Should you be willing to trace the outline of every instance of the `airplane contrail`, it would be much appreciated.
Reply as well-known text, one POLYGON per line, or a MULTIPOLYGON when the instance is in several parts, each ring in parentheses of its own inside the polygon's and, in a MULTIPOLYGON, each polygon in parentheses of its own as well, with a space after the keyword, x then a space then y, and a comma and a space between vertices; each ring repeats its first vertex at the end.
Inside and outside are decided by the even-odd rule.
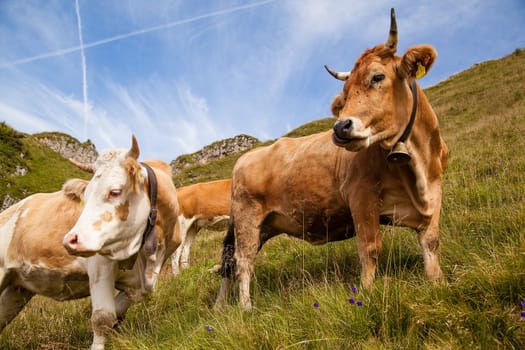
POLYGON ((88 93, 87 74, 87 69, 85 56, 82 32, 82 26, 80 12, 79 1, 77 0, 75 2, 77 20, 79 40, 80 46, 81 58, 82 76, 83 98, 83 108, 84 120, 83 139, 87 139, 87 134, 88 112, 88 93))
POLYGON ((257 2, 217 11, 160 25, 134 31, 91 42, 86 44, 63 49, 52 52, 42 54, 16 60, 0 64, 0 69, 3 69, 40 60, 63 55, 85 49, 102 45, 116 41, 148 33, 170 28, 181 25, 209 18, 229 14, 240 11, 261 6, 270 3, 277 1, 275 0, 265 0, 257 2))

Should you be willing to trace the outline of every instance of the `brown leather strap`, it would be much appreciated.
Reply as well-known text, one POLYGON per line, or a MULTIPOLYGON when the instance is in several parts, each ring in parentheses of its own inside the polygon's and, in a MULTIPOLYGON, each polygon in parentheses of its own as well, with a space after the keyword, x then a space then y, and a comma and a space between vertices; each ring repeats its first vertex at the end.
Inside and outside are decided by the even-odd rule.
POLYGON ((417 110, 418 97, 417 92, 417 86, 415 80, 413 80, 410 85, 413 101, 412 109, 409 121, 402 135, 399 139, 398 142, 405 142, 410 134, 410 133, 412 129, 416 114, 417 110))
POLYGON ((157 217, 157 187, 158 189, 157 179, 155 174, 151 167, 144 163, 140 163, 146 169, 148 176, 148 190, 150 199, 150 203, 151 207, 145 231, 143 235, 142 245, 144 248, 147 256, 154 254, 156 250, 157 246, 157 241, 154 229, 157 217))

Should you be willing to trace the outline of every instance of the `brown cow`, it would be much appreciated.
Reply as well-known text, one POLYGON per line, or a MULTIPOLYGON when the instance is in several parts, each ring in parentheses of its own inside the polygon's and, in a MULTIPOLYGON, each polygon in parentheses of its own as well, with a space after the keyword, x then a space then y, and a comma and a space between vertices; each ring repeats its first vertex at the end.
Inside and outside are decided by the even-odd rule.
POLYGON ((283 232, 314 244, 321 244, 357 236, 358 250, 362 268, 361 283, 366 289, 373 283, 378 256, 382 247, 379 224, 391 224, 410 227, 417 231, 428 278, 437 279, 442 275, 438 260, 439 233, 438 226, 442 196, 441 183, 449 152, 439 132, 438 120, 422 90, 414 81, 429 69, 437 56, 432 46, 423 45, 410 48, 402 57, 396 56, 397 32, 395 17, 392 9, 390 34, 387 42, 367 50, 360 56, 351 72, 339 73, 326 68, 336 77, 345 81, 343 90, 333 101, 332 110, 338 120, 333 130, 301 138, 282 138, 270 146, 258 148, 242 156, 233 169, 230 228, 224 241, 221 272, 223 277, 215 308, 227 302, 235 276, 239 281, 241 307, 251 309, 249 286, 255 258, 258 251, 267 240, 283 232))
POLYGON ((191 246, 196 236, 201 229, 213 226, 225 220, 229 219, 229 214, 231 202, 231 179, 226 179, 194 184, 177 188, 177 194, 179 205, 179 213, 178 218, 180 229, 180 236, 183 242, 176 250, 172 257, 172 274, 176 275, 189 266, 189 257, 191 246))

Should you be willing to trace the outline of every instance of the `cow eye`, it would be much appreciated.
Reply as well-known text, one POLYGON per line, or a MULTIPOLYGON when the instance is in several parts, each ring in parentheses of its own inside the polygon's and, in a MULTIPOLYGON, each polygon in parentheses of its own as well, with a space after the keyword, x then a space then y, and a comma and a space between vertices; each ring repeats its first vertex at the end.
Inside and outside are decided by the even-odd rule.
POLYGON ((373 76, 371 80, 371 83, 374 84, 378 83, 385 79, 385 75, 383 74, 377 74, 373 76))
POLYGON ((113 189, 109 191, 108 195, 108 199, 111 200, 115 199, 121 196, 122 192, 122 190, 118 189, 113 189))

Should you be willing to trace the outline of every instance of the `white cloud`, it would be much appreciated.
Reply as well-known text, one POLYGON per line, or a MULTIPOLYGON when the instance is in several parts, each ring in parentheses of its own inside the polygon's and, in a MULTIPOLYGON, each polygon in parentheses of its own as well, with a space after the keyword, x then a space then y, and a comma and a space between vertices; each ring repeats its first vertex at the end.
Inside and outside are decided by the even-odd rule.
POLYGON ((64 28, 74 28, 75 24, 75 18, 70 15, 69 11, 74 9, 73 4, 69 7, 64 7, 62 1, 50 1, 46 2, 46 6, 42 6, 37 2, 6 1, 0 4, 0 10, 5 18, 9 18, 9 25, 0 26, 0 41, 2 48, 0 56, 4 62, 13 61, 13 60, 57 50, 57 49, 70 46, 77 43, 76 31, 71 30, 64 30, 64 28))
POLYGON ((36 116, 0 101, 0 121, 4 121, 10 126, 18 130, 23 130, 28 133, 33 133, 45 130, 53 130, 54 125, 36 116))
MULTIPOLYGON (((43 125, 49 126, 53 126, 53 130, 58 130, 71 131, 75 126, 75 120, 80 116, 81 121, 82 103, 64 94, 58 90, 44 85, 38 82, 26 77, 19 76, 19 80, 12 82, 11 86, 0 85, 0 93, 4 98, 4 105, 9 105, 12 110, 18 110, 27 116, 31 116, 35 120, 40 119, 41 123, 36 123, 26 131, 30 132, 45 131, 40 129, 43 125)), ((13 125, 17 124, 16 116, 9 114, 9 110, 4 110, 0 116, 13 125)))
MULTIPOLYGON (((387 22, 383 19, 388 19, 389 1, 384 0, 380 1, 348 1, 342 0, 328 1, 306 0, 304 1, 289 1, 285 2, 289 15, 293 32, 297 39, 306 45, 310 42, 328 38, 333 41, 338 41, 342 39, 349 42, 353 40, 367 40, 371 33, 374 34, 381 27, 374 24, 378 22, 387 22), (359 27, 359 31, 348 32, 350 28, 356 28, 359 27)), ((381 33, 385 32, 384 28, 381 33)))
MULTIPOLYGON (((158 78, 151 78, 136 83, 132 86, 124 87, 112 81, 106 80, 108 95, 104 99, 99 96, 98 105, 104 112, 104 119, 111 120, 110 128, 115 131, 111 137, 115 139, 117 130, 126 140, 131 132, 136 134, 140 144, 142 139, 146 146, 142 147, 144 156, 172 160, 179 154, 193 152, 221 136, 216 129, 209 115, 209 108, 205 98, 197 95, 192 91, 191 87, 183 82, 169 81, 158 78)), ((101 121, 94 121, 90 126, 90 132, 105 138, 109 138, 106 126, 100 127, 101 121)), ((100 119, 102 113, 96 113, 100 119)), ((91 115, 89 119, 97 119, 91 115)))

